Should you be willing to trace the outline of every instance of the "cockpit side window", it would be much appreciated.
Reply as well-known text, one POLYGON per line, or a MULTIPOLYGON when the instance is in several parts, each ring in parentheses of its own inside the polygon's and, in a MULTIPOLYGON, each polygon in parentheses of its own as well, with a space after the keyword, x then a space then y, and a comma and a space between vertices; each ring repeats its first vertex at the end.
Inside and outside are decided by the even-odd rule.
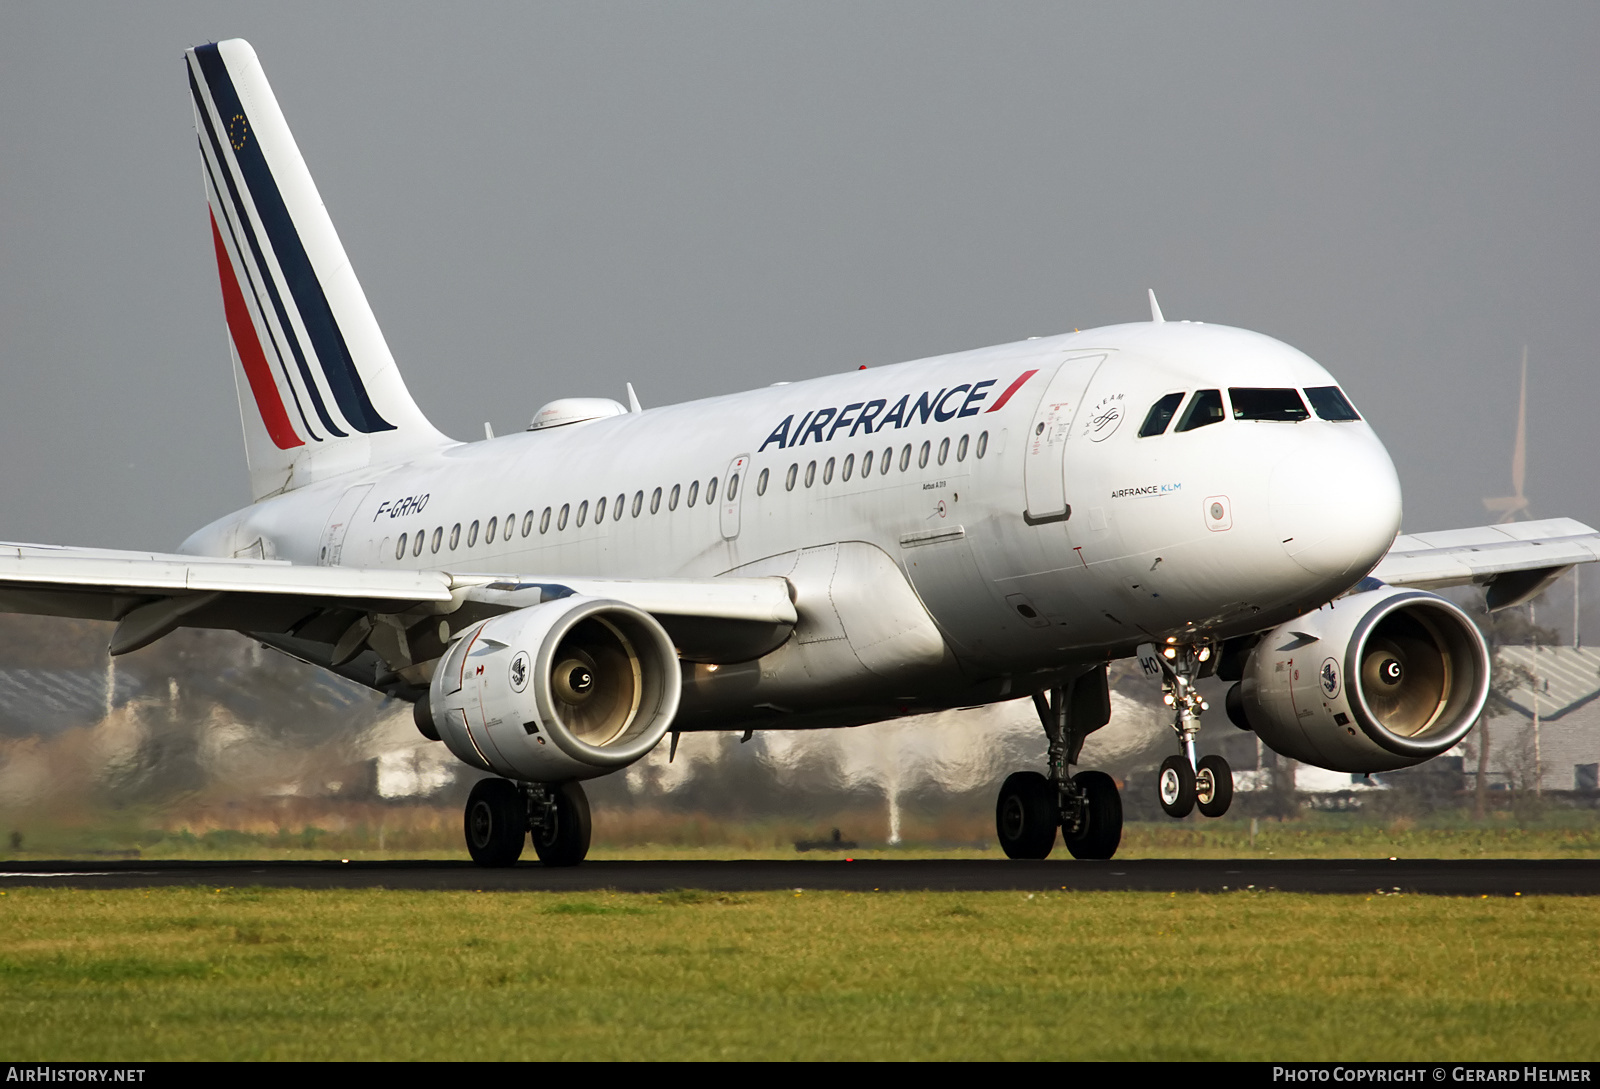
POLYGON ((1151 408, 1138 432, 1139 437, 1152 437, 1164 434, 1184 397, 1184 392, 1168 393, 1158 400, 1151 408))
POLYGON ((1306 388, 1305 393, 1317 415, 1323 420, 1335 422, 1343 422, 1356 421, 1362 419, 1339 388, 1334 386, 1306 388))
POLYGON ((1310 415, 1297 390, 1290 388, 1243 388, 1231 387, 1229 391, 1229 398, 1232 404, 1234 419, 1246 420, 1281 422, 1298 422, 1308 419, 1310 415))
POLYGON ((1194 394, 1175 429, 1178 433, 1189 431, 1223 421, 1225 417, 1220 389, 1198 390, 1194 394))

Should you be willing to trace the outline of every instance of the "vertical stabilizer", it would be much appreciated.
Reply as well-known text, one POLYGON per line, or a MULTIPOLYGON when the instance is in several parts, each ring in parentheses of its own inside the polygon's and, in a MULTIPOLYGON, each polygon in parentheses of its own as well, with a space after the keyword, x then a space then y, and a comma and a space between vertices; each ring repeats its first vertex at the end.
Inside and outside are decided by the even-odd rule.
POLYGON ((186 56, 226 319, 229 330, 253 494, 258 499, 372 464, 417 456, 452 442, 429 423, 411 398, 253 49, 240 39, 193 48, 186 56))

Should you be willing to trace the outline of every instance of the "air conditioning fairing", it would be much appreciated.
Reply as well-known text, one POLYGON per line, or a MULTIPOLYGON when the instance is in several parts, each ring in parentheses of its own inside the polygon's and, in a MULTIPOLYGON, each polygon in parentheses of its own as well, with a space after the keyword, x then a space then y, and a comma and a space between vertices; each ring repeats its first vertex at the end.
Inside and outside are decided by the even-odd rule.
POLYGON ((1265 744, 1281 754, 1336 771, 1375 772, 1409 767, 1449 750, 1463 738, 1480 715, 1488 693, 1490 670, 1488 646, 1470 618, 1456 605, 1432 593, 1383 587, 1345 597, 1267 633, 1250 653, 1237 694, 1246 719, 1265 744))
POLYGON ((646 755, 669 729, 680 700, 681 674, 674 647, 659 623, 649 614, 619 601, 573 596, 510 612, 469 627, 449 646, 432 679, 427 702, 434 725, 451 752, 473 767, 523 781, 554 782, 594 778, 628 765, 646 755))

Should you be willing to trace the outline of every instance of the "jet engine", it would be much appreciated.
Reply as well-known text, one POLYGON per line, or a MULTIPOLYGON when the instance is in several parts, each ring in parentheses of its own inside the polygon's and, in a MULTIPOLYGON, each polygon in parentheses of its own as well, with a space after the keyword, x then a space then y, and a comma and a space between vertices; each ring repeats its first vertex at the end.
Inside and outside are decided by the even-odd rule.
POLYGON ((624 767, 646 755, 668 730, 680 702, 681 678, 676 652, 662 626, 649 614, 621 602, 574 595, 504 614, 466 628, 450 645, 434 673, 421 721, 430 722, 452 753, 474 767, 521 781, 556 782, 593 778, 624 767))
POLYGON ((1238 725, 1241 715, 1267 746, 1281 754, 1332 770, 1367 773, 1410 767, 1449 750, 1465 736, 1483 709, 1490 681, 1490 656, 1484 638, 1461 608, 1434 594, 1385 586, 1345 597, 1267 633, 1249 654, 1240 683, 1228 693, 1228 712, 1238 725))

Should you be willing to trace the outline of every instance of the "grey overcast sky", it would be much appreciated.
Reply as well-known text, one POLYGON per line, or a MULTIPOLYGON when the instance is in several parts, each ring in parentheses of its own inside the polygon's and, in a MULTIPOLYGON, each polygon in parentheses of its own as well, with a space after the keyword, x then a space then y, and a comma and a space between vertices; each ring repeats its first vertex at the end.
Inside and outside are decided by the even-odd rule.
POLYGON ((412 391, 435 423, 461 439, 523 426, 541 402, 562 395, 620 396, 631 379, 647 405, 1146 316, 1145 289, 1154 286, 1168 316, 1245 326, 1289 341, 1329 366, 1384 437, 1402 474, 1408 530, 1487 522, 1481 496, 1508 494, 1520 351, 1531 353, 1528 488, 1536 513, 1600 521, 1593 347, 1600 276, 1600 4, 864 3, 53 4, 0 2, 0 538, 169 549, 195 527, 248 501, 238 418, 181 54, 191 44, 238 36, 254 43, 412 391))

